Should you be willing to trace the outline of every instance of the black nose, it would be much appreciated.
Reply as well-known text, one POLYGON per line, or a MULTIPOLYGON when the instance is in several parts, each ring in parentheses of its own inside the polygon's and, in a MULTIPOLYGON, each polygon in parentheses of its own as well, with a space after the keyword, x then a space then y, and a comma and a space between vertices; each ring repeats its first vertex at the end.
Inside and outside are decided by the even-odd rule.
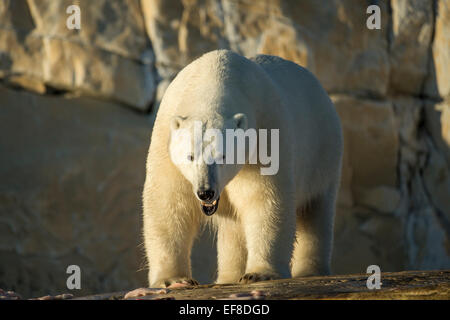
POLYGON ((200 200, 207 201, 208 201, 214 198, 215 192, 212 190, 206 190, 204 191, 198 191, 197 194, 200 200))

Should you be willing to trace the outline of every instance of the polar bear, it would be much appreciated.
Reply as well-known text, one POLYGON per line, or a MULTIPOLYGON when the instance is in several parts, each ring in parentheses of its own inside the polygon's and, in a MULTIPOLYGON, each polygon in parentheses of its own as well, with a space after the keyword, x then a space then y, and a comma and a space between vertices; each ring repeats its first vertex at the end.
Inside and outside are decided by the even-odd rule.
MULTIPOLYGON (((216 228, 218 257, 217 283, 247 283, 272 279, 330 274, 335 202, 340 180, 343 142, 340 120, 329 97, 316 78, 307 70, 294 63, 275 56, 259 55, 250 59, 228 50, 217 50, 205 54, 182 69, 166 90, 156 116, 147 161, 147 171, 143 194, 143 232, 146 255, 149 266, 149 287, 164 287, 180 284, 198 284, 192 277, 190 255, 194 239, 202 224, 209 223, 216 228), (250 163, 251 150, 245 151, 245 162, 221 163, 217 160, 226 159, 225 153, 211 153, 214 162, 194 161, 195 140, 190 136, 176 134, 181 129, 192 133, 196 122, 202 132, 210 128, 223 132, 227 129, 279 129, 278 144, 279 164, 275 174, 261 174, 262 162, 250 163)), ((209 145, 217 143, 218 139, 211 139, 209 145)))

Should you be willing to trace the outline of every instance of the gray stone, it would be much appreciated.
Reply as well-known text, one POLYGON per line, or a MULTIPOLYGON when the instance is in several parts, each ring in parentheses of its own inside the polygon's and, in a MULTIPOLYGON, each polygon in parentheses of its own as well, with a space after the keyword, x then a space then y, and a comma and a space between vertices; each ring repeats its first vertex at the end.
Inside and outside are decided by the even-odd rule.
POLYGON ((67 266, 74 264, 80 266, 82 273, 82 288, 80 292, 86 294, 104 290, 112 291, 146 284, 146 273, 138 270, 145 270, 145 261, 141 245, 141 193, 144 180, 145 163, 151 128, 147 119, 112 103, 83 98, 45 97, 0 87, 0 122, 0 198, 0 286, 18 290, 26 297, 66 292, 67 266))
POLYGON ((437 85, 437 90, 440 97, 448 97, 450 93, 450 36, 449 32, 450 26, 450 2, 447 0, 438 0, 436 11, 437 15, 436 17, 435 34, 433 46, 433 70, 435 73, 437 85))
POLYGON ((392 37, 390 49, 391 68, 390 77, 390 90, 397 93, 416 94, 421 93, 424 89, 424 83, 425 79, 428 74, 430 48, 433 30, 433 0, 391 0, 392 14, 392 37))
POLYGON ((66 27, 67 14, 66 9, 73 1, 64 0, 58 1, 21 1, 4 0, 0 6, 0 77, 15 84, 30 88, 29 84, 33 83, 32 88, 39 92, 46 85, 59 89, 112 99, 141 110, 148 110, 153 100, 156 87, 153 67, 154 59, 150 43, 147 37, 139 0, 117 1, 100 0, 93 3, 88 0, 77 1, 81 11, 81 30, 71 30, 66 27), (13 81, 19 76, 21 81, 13 81))

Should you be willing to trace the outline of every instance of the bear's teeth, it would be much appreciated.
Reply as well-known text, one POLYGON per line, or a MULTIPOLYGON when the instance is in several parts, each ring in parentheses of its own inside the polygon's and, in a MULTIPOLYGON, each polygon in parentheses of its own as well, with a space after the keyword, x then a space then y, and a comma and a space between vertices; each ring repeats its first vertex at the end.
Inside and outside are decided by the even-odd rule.
POLYGON ((210 207, 214 205, 215 204, 210 204, 202 202, 202 205, 208 207, 210 207))
POLYGON ((217 200, 216 200, 212 203, 208 203, 201 201, 202 206, 211 207, 216 205, 217 204, 217 200))

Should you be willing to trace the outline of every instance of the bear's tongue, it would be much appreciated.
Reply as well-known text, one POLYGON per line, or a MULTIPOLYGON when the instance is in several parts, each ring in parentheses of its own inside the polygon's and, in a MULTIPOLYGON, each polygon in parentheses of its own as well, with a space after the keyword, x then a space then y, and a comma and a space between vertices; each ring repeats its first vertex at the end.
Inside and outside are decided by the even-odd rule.
POLYGON ((208 216, 210 216, 216 212, 219 203, 220 197, 212 203, 210 204, 203 202, 201 202, 201 208, 204 214, 205 214, 208 216))

